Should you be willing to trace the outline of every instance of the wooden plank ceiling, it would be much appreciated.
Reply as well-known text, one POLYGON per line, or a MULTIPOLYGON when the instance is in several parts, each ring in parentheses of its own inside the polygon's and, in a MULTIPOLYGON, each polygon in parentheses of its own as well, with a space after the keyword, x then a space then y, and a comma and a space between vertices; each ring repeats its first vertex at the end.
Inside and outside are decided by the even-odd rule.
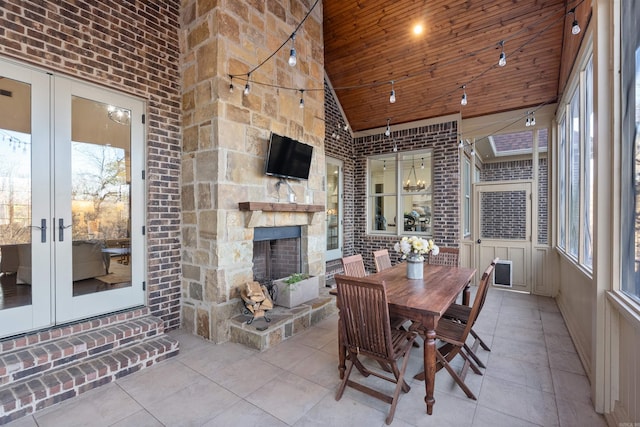
POLYGON ((555 0, 402 0, 392 1, 370 0, 323 0, 324 24, 325 68, 352 129, 359 131, 385 126, 389 118, 391 125, 462 112, 463 119, 522 108, 532 108, 557 101, 561 58, 564 34, 569 33, 574 16, 567 13, 577 1, 555 0), (501 50, 500 41, 504 41, 507 64, 503 68, 497 65, 501 50), (415 35, 412 28, 419 23, 425 28, 422 34, 415 35), (396 103, 390 104, 391 80, 396 93, 396 103), (464 84, 468 100, 466 107, 460 104, 464 84))

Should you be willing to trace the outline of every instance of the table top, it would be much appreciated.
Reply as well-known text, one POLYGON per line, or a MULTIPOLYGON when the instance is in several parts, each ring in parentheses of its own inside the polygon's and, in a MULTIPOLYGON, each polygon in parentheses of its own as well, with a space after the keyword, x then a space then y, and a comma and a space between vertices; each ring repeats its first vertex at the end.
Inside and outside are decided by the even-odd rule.
POLYGON ((460 293, 473 278, 476 269, 435 265, 424 263, 424 279, 407 279, 406 274, 406 263, 399 263, 393 267, 371 275, 370 277, 384 279, 386 286, 387 296, 390 307, 400 311, 414 311, 422 315, 428 315, 438 317, 442 316, 447 309, 455 300, 460 293))

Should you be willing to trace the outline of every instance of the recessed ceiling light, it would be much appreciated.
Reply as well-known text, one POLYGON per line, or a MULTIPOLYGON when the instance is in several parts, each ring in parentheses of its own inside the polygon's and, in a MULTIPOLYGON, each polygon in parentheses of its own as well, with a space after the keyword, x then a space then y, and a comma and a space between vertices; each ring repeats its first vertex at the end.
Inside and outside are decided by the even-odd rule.
POLYGON ((418 24, 414 26, 413 29, 414 34, 418 35, 422 33, 423 32, 423 28, 421 24, 418 24))

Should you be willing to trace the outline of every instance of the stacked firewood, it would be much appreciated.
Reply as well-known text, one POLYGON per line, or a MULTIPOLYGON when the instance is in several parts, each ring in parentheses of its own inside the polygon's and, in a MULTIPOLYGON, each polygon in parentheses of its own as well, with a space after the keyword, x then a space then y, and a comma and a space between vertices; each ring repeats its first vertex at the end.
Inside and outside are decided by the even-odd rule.
POLYGON ((243 289, 241 289, 241 296, 244 302, 246 309, 254 316, 249 323, 257 318, 265 317, 265 320, 270 321, 266 316, 266 311, 273 309, 274 305, 265 286, 255 281, 247 283, 243 289))

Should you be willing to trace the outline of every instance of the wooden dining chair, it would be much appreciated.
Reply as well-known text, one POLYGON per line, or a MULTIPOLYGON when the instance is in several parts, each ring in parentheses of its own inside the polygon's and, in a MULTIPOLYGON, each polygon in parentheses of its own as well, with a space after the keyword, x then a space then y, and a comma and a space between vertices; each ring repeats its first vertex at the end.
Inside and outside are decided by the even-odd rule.
POLYGON ((355 255, 344 257, 341 259, 345 275, 355 277, 363 277, 367 276, 364 264, 362 254, 355 254, 355 255))
POLYGON ((334 398, 340 401, 347 385, 369 395, 391 404, 389 413, 385 421, 387 425, 392 422, 401 390, 409 393, 410 387, 404 379, 412 345, 417 333, 391 328, 385 282, 368 277, 362 278, 335 275, 338 296, 341 308, 340 318, 343 343, 348 353, 348 365, 343 379, 334 398), (365 377, 372 375, 397 385, 392 396, 349 378, 354 366, 365 377), (368 368, 360 360, 361 355, 374 359, 382 366, 389 366, 393 375, 368 368), (398 369, 398 360, 403 357, 402 366, 398 369))
POLYGON ((478 399, 465 383, 464 380, 469 367, 477 374, 482 375, 470 354, 468 354, 468 348, 465 343, 470 333, 472 327, 478 315, 489 285, 489 280, 493 271, 494 266, 492 263, 485 271, 482 276, 475 299, 470 311, 467 323, 463 323, 455 319, 441 318, 436 328, 436 339, 440 340, 443 344, 436 350, 437 366, 438 370, 444 367, 469 398, 476 400, 478 399), (450 363, 459 354, 464 360, 463 366, 459 373, 456 372, 450 363))
POLYGON ((379 272, 386 269, 391 267, 391 262, 389 254, 388 249, 380 249, 382 250, 373 251, 373 255, 376 268, 376 271, 379 272))
MULTIPOLYGON (((466 305, 454 303, 447 310, 442 317, 459 321, 463 323, 468 323, 472 307, 466 305)), ((485 366, 477 356, 476 354, 478 347, 482 347, 485 351, 491 351, 490 348, 480 337, 471 326, 470 333, 474 339, 473 343, 470 347, 465 344, 467 346, 466 350, 473 359, 480 367, 485 368, 485 366)), ((478 316, 482 310, 488 292, 489 286, 487 286, 483 294, 480 296, 480 289, 476 295, 476 299, 480 297, 480 306, 478 316)), ((499 260, 500 259, 496 257, 490 265, 492 271, 499 260)))
POLYGON ((438 255, 429 255, 427 258, 427 263, 434 265, 443 265, 448 266, 457 267, 459 262, 459 248, 445 247, 440 247, 438 255))

